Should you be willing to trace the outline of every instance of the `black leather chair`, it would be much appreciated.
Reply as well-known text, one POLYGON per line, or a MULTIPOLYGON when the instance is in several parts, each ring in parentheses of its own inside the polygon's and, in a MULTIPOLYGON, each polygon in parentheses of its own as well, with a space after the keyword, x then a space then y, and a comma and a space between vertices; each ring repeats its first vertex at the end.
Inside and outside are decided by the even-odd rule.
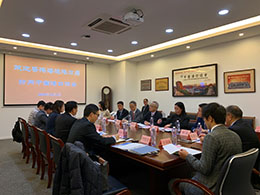
POLYGON ((256 161, 258 154, 259 150, 254 148, 246 152, 231 156, 225 163, 220 174, 217 184, 215 193, 213 192, 203 185, 196 181, 189 179, 180 179, 176 180, 173 184, 173 189, 177 195, 181 194, 181 193, 178 187, 180 183, 184 182, 192 184, 199 188, 205 192, 205 194, 216 195, 220 194, 223 195, 255 195, 255 192, 251 183, 251 177, 252 171, 256 161))

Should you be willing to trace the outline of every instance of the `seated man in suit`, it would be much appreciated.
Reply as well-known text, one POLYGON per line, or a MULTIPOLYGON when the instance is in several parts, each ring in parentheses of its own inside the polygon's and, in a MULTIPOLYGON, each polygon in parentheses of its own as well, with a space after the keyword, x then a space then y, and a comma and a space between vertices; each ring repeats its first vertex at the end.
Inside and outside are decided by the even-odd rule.
POLYGON ((28 119, 28 123, 34 125, 35 125, 35 119, 37 114, 40 110, 44 110, 45 102, 41 100, 41 102, 40 100, 37 104, 37 108, 36 106, 30 113, 28 119))
POLYGON ((117 104, 118 110, 116 114, 117 119, 120 120, 121 120, 127 116, 128 116, 129 113, 128 110, 127 111, 124 107, 124 102, 122 101, 118 101, 117 104))
POLYGON ((144 105, 142 108, 141 113, 142 111, 143 116, 145 116, 149 111, 149 107, 148 100, 146 97, 143 101, 144 105))
POLYGON ((131 101, 129 104, 130 110, 129 115, 123 119, 124 121, 124 119, 129 121, 130 122, 137 122, 137 123, 141 122, 143 117, 141 112, 140 111, 137 107, 137 105, 135 101, 131 101))
MULTIPOLYGON (((237 106, 233 105, 226 107, 227 113, 226 120, 226 124, 229 128, 229 129, 233 131, 239 135, 242 142, 242 148, 243 152, 247 151, 250 149, 255 148, 259 148, 259 152, 260 150, 260 145, 259 140, 255 132, 255 131, 250 124, 242 119, 243 113, 241 109, 237 106)), ((260 184, 260 179, 259 177, 252 175, 252 182, 255 184, 260 184)), ((255 167, 258 171, 259 167, 260 159, 260 155, 259 154, 255 166, 255 167)), ((260 185, 257 185, 259 186, 255 188, 259 188, 260 185)))
POLYGON ((145 115, 143 120, 145 125, 158 125, 157 121, 162 118, 162 116, 161 112, 157 111, 159 106, 159 104, 155 101, 153 101, 149 106, 149 112, 145 115), (151 119, 153 119, 153 124, 149 124, 151 123, 151 119))
POLYGON ((35 123, 34 125, 38 128, 43 129, 41 130, 45 130, 46 128, 48 117, 52 112, 53 108, 53 103, 51 102, 49 102, 45 104, 44 109, 45 110, 41 110, 36 114, 35 123))
POLYGON ((67 141, 67 139, 69 135, 70 130, 72 126, 77 119, 75 117, 77 113, 78 109, 78 107, 77 102, 73 101, 70 101, 65 104, 65 113, 58 115, 55 122, 55 136, 61 139, 65 144, 67 141))
POLYGON ((97 119, 98 119, 99 115, 99 110, 97 106, 93 104, 90 104, 85 107, 84 112, 84 116, 83 118, 76 121, 75 122, 71 128, 67 142, 74 143, 75 141, 79 141, 83 143, 86 151, 87 152, 91 155, 95 154, 104 156, 106 151, 106 147, 116 143, 117 138, 118 140, 118 135, 109 137, 103 137, 98 134, 96 130, 96 128, 94 124, 97 119))
POLYGON ((241 109, 237 106, 233 105, 226 107, 227 112, 226 119, 226 124, 229 128, 229 129, 233 131, 239 135, 242 142, 242 146, 243 152, 247 151, 252 148, 259 148, 260 146, 259 141, 254 129, 248 123, 242 119, 243 113, 241 109))
MULTIPOLYGON (((202 152, 200 160, 195 157, 187 152, 186 150, 182 149, 179 152, 179 154, 182 159, 186 159, 186 161, 196 172, 195 176, 192 179, 196 180, 206 186, 212 191, 214 192, 219 175, 224 164, 227 159, 231 156, 242 152, 242 144, 240 139, 238 135, 232 131, 228 130, 224 125, 226 117, 226 111, 224 107, 216 103, 209 103, 203 110, 203 117, 206 124, 209 129, 211 129, 211 133, 205 136, 203 144, 202 152)), ((193 185, 186 183, 180 183, 180 190, 186 194, 193 195, 197 195, 204 194, 201 190, 193 185)), ((169 188, 172 192, 172 186, 173 180, 169 182, 169 188)), ((171 193, 174 194, 174 192, 171 193)))

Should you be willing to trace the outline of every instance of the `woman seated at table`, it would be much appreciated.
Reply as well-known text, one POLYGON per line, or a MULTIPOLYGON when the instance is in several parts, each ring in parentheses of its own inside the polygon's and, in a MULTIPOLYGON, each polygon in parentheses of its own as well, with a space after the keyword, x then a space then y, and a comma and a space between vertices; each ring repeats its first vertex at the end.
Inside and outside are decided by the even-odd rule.
POLYGON ((197 115, 196 123, 193 125, 191 129, 192 131, 196 130, 196 127, 197 129, 199 123, 200 123, 202 130, 207 129, 207 128, 202 117, 202 113, 203 107, 204 107, 208 104, 204 103, 200 103, 202 104, 199 104, 197 115))
POLYGON ((186 113, 184 104, 181 102, 177 102, 174 106, 175 113, 174 114, 170 114, 166 120, 164 121, 161 120, 161 118, 158 122, 159 126, 167 128, 170 128, 174 126, 176 127, 177 120, 179 120, 180 124, 180 128, 183 129, 188 129, 189 121, 190 120, 186 113))
POLYGON ((110 112, 106 107, 104 102, 102 101, 99 102, 100 115, 104 117, 105 118, 110 118, 111 116, 110 112))

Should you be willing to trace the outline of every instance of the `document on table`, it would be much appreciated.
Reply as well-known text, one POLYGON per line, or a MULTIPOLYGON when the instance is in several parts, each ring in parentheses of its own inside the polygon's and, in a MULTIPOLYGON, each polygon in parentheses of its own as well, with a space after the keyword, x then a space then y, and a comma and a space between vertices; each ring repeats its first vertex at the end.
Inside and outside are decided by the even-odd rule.
POLYGON ((139 123, 138 123, 138 127, 145 129, 149 129, 151 127, 146 125, 145 124, 139 123))
POLYGON ((115 122, 115 120, 109 119, 106 121, 111 122, 115 122))
POLYGON ((181 149, 184 149, 189 153, 193 155, 200 154, 201 152, 201 151, 185 147, 178 145, 177 146, 172 144, 168 144, 168 145, 163 146, 163 149, 167 151, 169 154, 173 154, 177 152, 181 149))
POLYGON ((144 144, 136 143, 122 143, 124 144, 114 145, 112 147, 127 151, 140 155, 150 154, 154 154, 158 153, 159 149, 154 147, 149 146, 144 144))
POLYGON ((145 144, 135 143, 131 143, 127 142, 129 143, 125 143, 117 145, 113 145, 112 147, 117 148, 124 150, 131 150, 145 146, 143 145, 145 144))

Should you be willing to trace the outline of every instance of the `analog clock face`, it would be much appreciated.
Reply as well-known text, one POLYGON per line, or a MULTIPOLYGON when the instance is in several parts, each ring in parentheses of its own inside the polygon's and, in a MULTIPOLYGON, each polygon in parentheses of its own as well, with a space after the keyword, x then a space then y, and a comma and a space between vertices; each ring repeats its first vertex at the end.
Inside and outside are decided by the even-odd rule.
POLYGON ((110 93, 110 89, 108 88, 104 88, 103 93, 106 95, 110 93))

